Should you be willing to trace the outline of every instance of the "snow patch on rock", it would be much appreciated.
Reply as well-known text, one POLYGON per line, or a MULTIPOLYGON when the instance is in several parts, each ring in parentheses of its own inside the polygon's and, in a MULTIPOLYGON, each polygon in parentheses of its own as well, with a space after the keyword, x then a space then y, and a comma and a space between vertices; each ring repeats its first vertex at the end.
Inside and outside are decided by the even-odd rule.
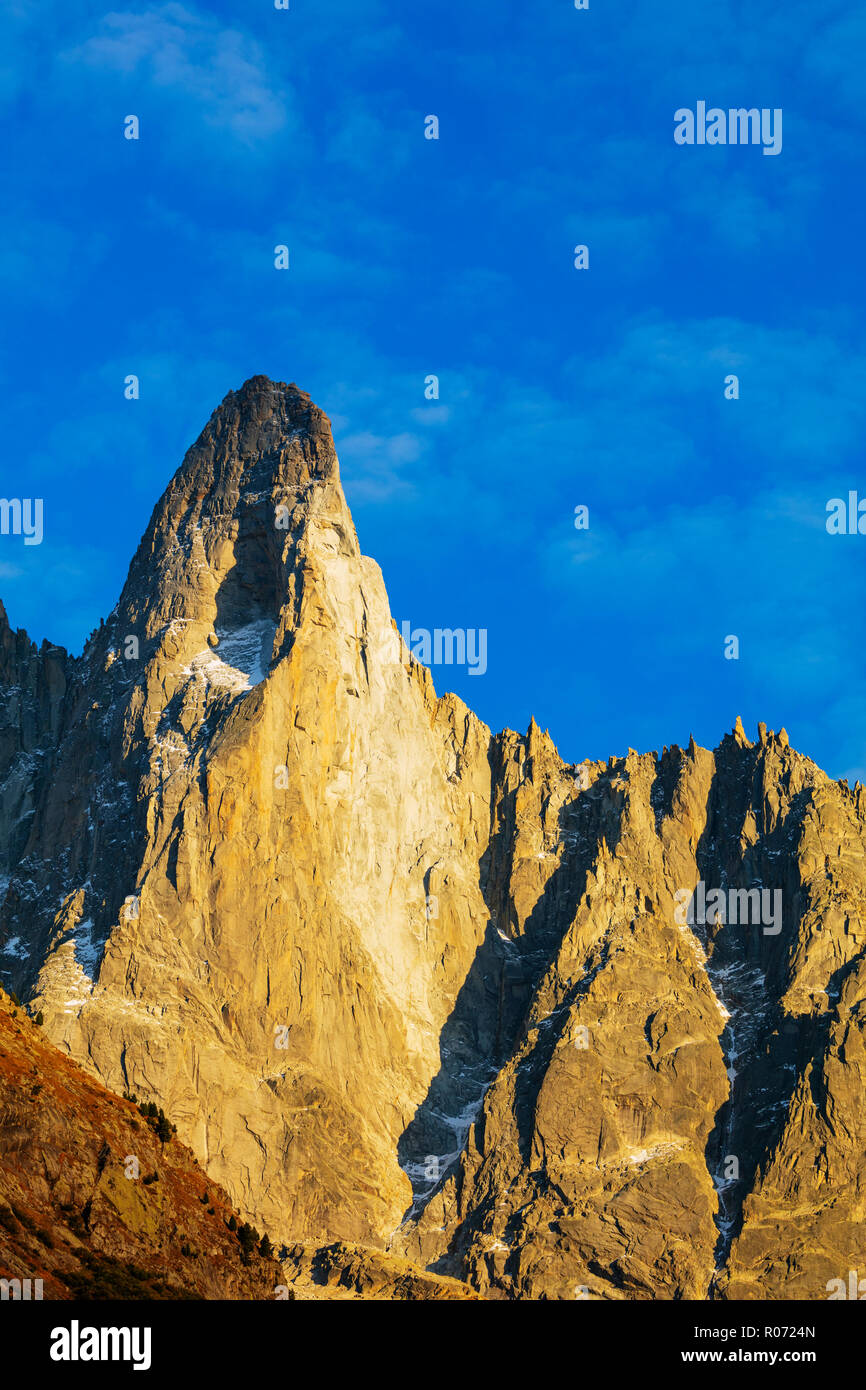
POLYGON ((276 622, 271 618, 260 618, 236 628, 214 628, 219 646, 215 649, 207 649, 193 658, 188 669, 190 673, 202 677, 208 684, 241 693, 264 681, 269 668, 276 634, 276 622))

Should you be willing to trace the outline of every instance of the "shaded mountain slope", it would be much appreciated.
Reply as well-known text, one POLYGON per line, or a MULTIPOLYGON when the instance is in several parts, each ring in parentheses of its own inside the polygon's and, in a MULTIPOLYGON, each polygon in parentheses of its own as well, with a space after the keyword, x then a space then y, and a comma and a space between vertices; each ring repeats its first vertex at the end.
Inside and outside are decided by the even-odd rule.
POLYGON ((259 1298, 273 1296, 279 1265, 253 1251, 245 1264, 243 1248, 227 1222, 239 1223, 224 1192, 205 1175, 188 1149, 172 1138, 162 1141, 132 1102, 113 1095, 43 1039, 42 1032, 4 993, 0 993, 0 1278, 43 1281, 43 1298, 259 1298))

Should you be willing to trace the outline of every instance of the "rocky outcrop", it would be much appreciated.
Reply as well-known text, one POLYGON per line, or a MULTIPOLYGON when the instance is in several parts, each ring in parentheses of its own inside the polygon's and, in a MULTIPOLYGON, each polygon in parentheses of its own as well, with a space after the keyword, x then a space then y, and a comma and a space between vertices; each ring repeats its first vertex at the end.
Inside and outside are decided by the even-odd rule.
POLYGON ((471 1301, 480 1298, 463 1282, 424 1271, 405 1258, 364 1247, 337 1242, 323 1247, 296 1245, 286 1252, 282 1265, 282 1277, 286 1282, 279 1291, 301 1301, 471 1301))
MULTIPOLYGON (((739 723, 714 752, 695 745, 568 767, 540 727, 494 735, 452 694, 437 698, 429 672, 410 657, 392 621, 380 570, 361 553, 342 492, 328 421, 302 391, 257 376, 221 404, 156 507, 117 606, 75 661, 8 635, 1 675, 27 689, 31 716, 6 715, 7 767, 38 749, 38 772, 0 804, 0 839, 10 867, 0 918, 1 977, 44 1014, 46 1034, 114 1090, 160 1100, 208 1172, 249 1219, 298 1251, 340 1250, 348 1287, 378 1287, 373 1248, 502 1298, 826 1297, 826 1282, 866 1263, 862 1237, 861 1015, 864 930, 863 790, 834 782, 762 725, 753 744, 739 723)), ((334 1260, 317 1252, 315 1268, 330 1288, 334 1260)))
MULTIPOLYGON (((63 649, 44 643, 38 648, 21 628, 14 634, 9 625, 5 609, 0 602, 0 822, 4 831, 0 839, 0 888, 6 894, 11 873, 18 866, 57 742, 66 687, 67 656, 63 649)), ((7 955, 26 960, 26 942, 13 940, 11 949, 7 946, 7 955)))
POLYGON ((864 827, 861 791, 852 794, 765 730, 753 747, 739 727, 713 754, 694 746, 614 761, 572 799, 530 760, 518 787, 525 810, 510 837, 509 882, 521 883, 533 858, 544 854, 545 889, 528 898, 529 914, 514 895, 504 901, 531 994, 524 1018, 484 1100, 457 1166, 398 1242, 418 1259, 506 1297, 699 1297, 826 1298, 827 1283, 864 1263, 861 1118, 864 827), (540 841, 544 807, 561 802, 559 845, 540 841), (701 899, 723 893, 716 920, 699 921, 701 899), (543 967, 537 972, 530 948, 533 936, 545 942, 543 967))

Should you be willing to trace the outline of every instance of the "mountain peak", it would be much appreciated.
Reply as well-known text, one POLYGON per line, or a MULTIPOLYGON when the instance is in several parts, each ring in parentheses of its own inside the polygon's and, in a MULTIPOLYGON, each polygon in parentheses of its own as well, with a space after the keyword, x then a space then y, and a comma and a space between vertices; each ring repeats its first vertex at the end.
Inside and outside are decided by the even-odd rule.
POLYGON ((247 379, 239 389, 229 391, 213 415, 233 413, 246 419, 262 419, 272 417, 296 427, 311 428, 323 424, 328 427, 327 417, 315 404, 308 393, 300 389, 295 383, 277 382, 264 375, 258 374, 247 379))
POLYGON ((190 478, 198 490, 206 483, 205 492, 235 483, 264 487, 270 482, 293 489, 312 479, 322 480, 335 474, 336 463, 329 419, 295 383, 274 382, 264 375, 250 377, 237 391, 229 391, 187 453, 174 481, 190 478))
MULTIPOLYGON (((295 383, 275 382, 259 374, 226 395, 190 448, 155 508, 134 559, 120 603, 120 621, 124 631, 146 614, 147 636, 153 636, 169 619, 202 617, 231 569, 232 583, 222 590, 222 603, 241 612, 255 608, 279 611, 287 532, 298 533, 306 523, 313 497, 326 489, 341 518, 345 508, 329 419, 295 383)), ((352 529, 347 511, 344 529, 352 529)))

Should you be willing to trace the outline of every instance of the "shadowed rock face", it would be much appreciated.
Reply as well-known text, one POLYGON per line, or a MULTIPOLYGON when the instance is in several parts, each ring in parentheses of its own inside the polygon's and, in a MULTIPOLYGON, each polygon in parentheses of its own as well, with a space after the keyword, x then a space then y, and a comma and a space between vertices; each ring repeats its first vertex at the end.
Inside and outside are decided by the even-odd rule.
POLYGON ((47 1034, 110 1087, 159 1100, 209 1172, 275 1241, 379 1246, 498 1297, 825 1297, 827 1281, 866 1264, 863 1198, 864 805, 862 791, 835 782, 762 726, 753 745, 739 724, 714 753, 694 745, 570 768, 538 726, 494 736, 454 695, 437 698, 428 672, 409 658, 392 622, 380 571, 360 550, 343 495, 327 418, 297 388, 255 377, 218 408, 156 507, 117 607, 76 660, 0 626, 0 848, 7 880, 0 918, 0 978, 44 1012, 47 1034), (694 890, 697 908, 715 891, 725 906, 714 914, 683 907, 694 890))

